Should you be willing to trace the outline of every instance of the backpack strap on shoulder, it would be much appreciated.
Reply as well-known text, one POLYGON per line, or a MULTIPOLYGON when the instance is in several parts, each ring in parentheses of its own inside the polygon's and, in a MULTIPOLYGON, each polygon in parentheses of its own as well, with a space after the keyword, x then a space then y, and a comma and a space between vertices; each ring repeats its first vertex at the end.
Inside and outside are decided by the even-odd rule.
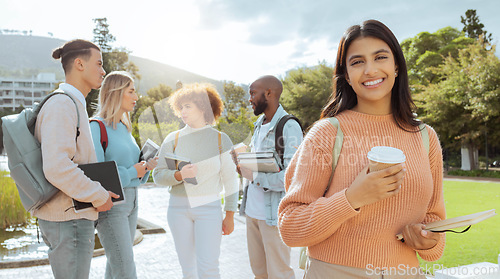
POLYGON ((100 130, 100 141, 104 152, 106 152, 106 151, 108 144, 108 137, 106 128, 104 124, 101 120, 93 118, 94 119, 90 119, 89 122, 96 122, 99 124, 100 130))
POLYGON ((332 181, 334 172, 336 168, 339 158, 342 147, 343 142, 343 138, 344 136, 340 126, 340 124, 337 118, 333 117, 329 118, 328 119, 333 126, 337 128, 337 132, 334 145, 332 152, 332 171, 327 187, 325 191, 325 195, 328 190, 332 181))
POLYGON ((299 125, 300 126, 302 131, 303 131, 302 125, 301 124, 298 118, 293 115, 289 114, 287 114, 282 117, 277 124, 275 130, 275 149, 277 154, 281 161, 281 164, 284 168, 284 145, 283 132, 284 126, 288 120, 292 119, 296 121, 299 125))
POLYGON ((419 129, 421 133, 422 138, 424 146, 427 152, 428 153, 429 153, 430 147, 429 139, 429 135, 428 130, 425 124, 423 123, 419 125, 419 129))
POLYGON ((33 112, 33 117, 28 120, 27 122, 27 126, 30 127, 34 126, 38 115, 43 105, 52 97, 58 94, 63 94, 67 96, 72 100, 75 105, 76 110, 77 114, 77 128, 75 141, 76 140, 80 134, 80 129, 79 131, 80 123, 80 116, 77 104, 74 98, 69 94, 61 90, 56 90, 45 97, 38 105, 34 107, 33 112))
POLYGON ((173 149, 173 153, 175 153, 176 145, 177 147, 179 137, 180 131, 178 131, 175 136, 174 146, 173 149))
POLYGON ((222 137, 221 132, 218 132, 218 140, 219 154, 220 156, 223 152, 222 145, 222 137))

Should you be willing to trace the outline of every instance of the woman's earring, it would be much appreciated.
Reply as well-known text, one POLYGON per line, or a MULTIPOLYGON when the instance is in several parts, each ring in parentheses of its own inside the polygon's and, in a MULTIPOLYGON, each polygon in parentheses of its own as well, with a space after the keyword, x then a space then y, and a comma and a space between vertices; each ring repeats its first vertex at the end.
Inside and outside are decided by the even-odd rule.
POLYGON ((398 72, 395 72, 395 77, 399 76, 398 75, 398 72))

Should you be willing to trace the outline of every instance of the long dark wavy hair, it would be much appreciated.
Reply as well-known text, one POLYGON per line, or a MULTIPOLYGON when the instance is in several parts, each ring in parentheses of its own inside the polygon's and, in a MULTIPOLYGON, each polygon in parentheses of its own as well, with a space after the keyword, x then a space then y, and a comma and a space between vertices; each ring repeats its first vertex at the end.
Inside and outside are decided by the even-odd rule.
POLYGON ((406 64, 402 49, 392 31, 384 24, 376 20, 368 20, 359 25, 355 25, 348 28, 345 32, 340 42, 338 49, 335 69, 332 83, 333 91, 327 105, 322 109, 321 118, 333 117, 342 112, 351 109, 357 105, 357 96, 353 89, 348 83, 346 79, 347 68, 346 67, 346 56, 348 48, 355 39, 366 37, 371 37, 379 39, 385 42, 390 48, 395 58, 399 75, 396 77, 391 96, 391 108, 394 119, 398 127, 406 131, 416 131, 411 128, 417 126, 422 123, 415 118, 414 112, 416 107, 411 97, 406 64))

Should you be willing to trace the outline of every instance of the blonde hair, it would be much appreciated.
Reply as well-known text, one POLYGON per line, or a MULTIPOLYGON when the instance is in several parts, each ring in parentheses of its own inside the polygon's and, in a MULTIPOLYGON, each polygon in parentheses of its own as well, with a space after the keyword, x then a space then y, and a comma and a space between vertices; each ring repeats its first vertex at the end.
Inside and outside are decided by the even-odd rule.
POLYGON ((214 85, 209 83, 195 83, 184 85, 173 93, 169 100, 169 104, 177 117, 181 117, 181 107, 184 102, 193 102, 203 113, 206 122, 210 124, 215 124, 216 120, 220 117, 224 108, 224 105, 221 98, 214 85))
POLYGON ((99 97, 99 111, 97 115, 102 118, 107 125, 113 125, 114 130, 120 120, 127 128, 130 132, 132 130, 130 118, 128 111, 120 115, 120 111, 122 103, 122 99, 125 91, 134 81, 130 74, 124 71, 113 71, 106 76, 101 87, 99 97))

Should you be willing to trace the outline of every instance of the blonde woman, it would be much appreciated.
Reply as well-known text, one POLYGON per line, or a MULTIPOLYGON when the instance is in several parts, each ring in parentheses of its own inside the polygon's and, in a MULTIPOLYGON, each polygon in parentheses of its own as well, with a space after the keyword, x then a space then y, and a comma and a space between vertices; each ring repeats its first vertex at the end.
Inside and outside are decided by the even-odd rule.
POLYGON ((211 126, 221 114, 223 110, 223 103, 216 89, 211 84, 192 84, 183 86, 172 95, 169 102, 176 115, 182 119, 186 126, 180 130, 170 133, 165 139, 160 149, 158 166, 153 173, 153 177, 156 184, 171 186, 168 213, 168 223, 173 236, 176 249, 183 274, 183 278, 220 278, 219 269, 219 262, 221 235, 229 235, 234 229, 234 213, 237 209, 238 189, 236 168, 229 152, 233 143, 227 135, 218 131, 211 126), (185 166, 179 170, 172 170, 168 168, 164 158, 169 152, 190 159, 192 163, 185 166), (225 189, 224 205, 225 217, 222 217, 220 192, 225 189), (196 178, 197 185, 189 183, 192 178, 196 178))
POLYGON ((105 125, 108 138, 108 145, 104 148, 101 144, 101 134, 99 124, 94 121, 90 124, 94 144, 98 161, 116 161, 121 182, 124 189, 125 203, 116 205, 111 210, 99 215, 97 226, 99 238, 106 252, 107 261, 105 278, 137 278, 133 256, 133 241, 136 229, 138 212, 137 187, 148 180, 150 170, 154 169, 157 163, 156 157, 147 162, 139 162, 140 149, 131 133, 131 123, 129 113, 133 110, 138 99, 132 78, 127 72, 119 71, 113 71, 105 78, 100 91, 99 100, 99 110, 95 119, 102 121, 105 125))

